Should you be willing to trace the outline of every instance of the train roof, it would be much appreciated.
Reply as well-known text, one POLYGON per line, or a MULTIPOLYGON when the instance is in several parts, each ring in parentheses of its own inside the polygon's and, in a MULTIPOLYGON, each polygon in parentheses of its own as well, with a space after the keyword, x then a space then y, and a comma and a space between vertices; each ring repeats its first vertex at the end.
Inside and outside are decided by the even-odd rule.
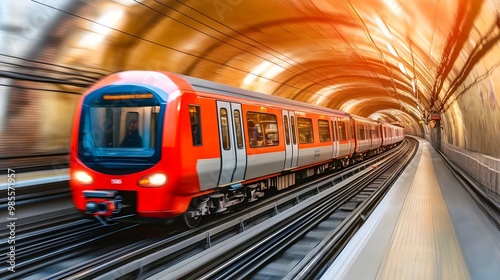
POLYGON ((355 115, 351 115, 351 117, 355 120, 367 122, 373 124, 379 124, 379 122, 375 120, 369 118, 357 116, 355 115))
POLYGON ((175 74, 183 78, 191 85, 194 90, 205 92, 214 93, 237 98, 243 98, 257 102, 263 102, 275 105, 288 106, 298 109, 311 111, 312 110, 319 113, 340 115, 345 116, 351 116, 348 113, 340 111, 293 100, 262 93, 243 89, 214 82, 198 78, 177 74, 175 74))
MULTIPOLYGON (((278 106, 287 107, 290 109, 309 111, 322 114, 334 114, 338 116, 352 117, 361 120, 378 123, 374 120, 354 115, 341 111, 310 104, 303 102, 280 97, 272 95, 244 89, 206 80, 171 72, 163 71, 133 70, 127 70, 114 73, 102 79, 87 90, 84 94, 84 96, 99 88, 112 84, 133 83, 144 84, 145 82, 163 89, 168 93, 176 89, 193 89, 197 91, 223 95, 236 98, 244 98, 259 103, 265 103, 278 106), (149 75, 147 80, 144 77, 145 75, 149 75), (167 83, 163 77, 168 79, 167 83), (192 88, 183 88, 187 86, 192 88), (177 79, 184 80, 181 82, 177 79)), ((387 125, 392 124, 383 123, 387 125)))

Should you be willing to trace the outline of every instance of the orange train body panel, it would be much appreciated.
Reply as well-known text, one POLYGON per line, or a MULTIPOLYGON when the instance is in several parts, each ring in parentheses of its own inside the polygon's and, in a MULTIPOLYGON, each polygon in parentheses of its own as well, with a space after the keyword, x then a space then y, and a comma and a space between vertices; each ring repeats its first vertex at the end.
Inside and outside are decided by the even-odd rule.
POLYGON ((196 198, 204 198, 225 188, 236 189, 242 186, 262 182, 300 170, 309 169, 330 164, 337 159, 348 158, 358 152, 358 124, 370 129, 370 140, 378 133, 379 142, 372 149, 400 142, 404 136, 401 127, 383 124, 353 116, 342 112, 222 85, 198 79, 166 72, 144 71, 128 71, 114 74, 103 79, 90 88, 80 99, 74 117, 70 151, 71 187, 75 207, 83 213, 92 216, 114 216, 119 212, 140 217, 170 218, 185 213, 196 198), (250 129, 250 122, 257 122, 255 129, 250 129), (259 137, 258 141, 252 142, 255 134, 259 137))

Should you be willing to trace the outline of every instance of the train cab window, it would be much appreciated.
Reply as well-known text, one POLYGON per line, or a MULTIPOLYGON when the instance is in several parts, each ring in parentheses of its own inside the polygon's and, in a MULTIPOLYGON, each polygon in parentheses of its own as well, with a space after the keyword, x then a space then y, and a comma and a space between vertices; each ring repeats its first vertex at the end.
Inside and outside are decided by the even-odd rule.
POLYGON ((143 145, 143 138, 141 132, 143 128, 142 126, 142 122, 139 118, 139 112, 125 112, 125 121, 124 126, 122 130, 125 132, 123 137, 120 138, 124 139, 120 142, 120 147, 133 148, 141 148, 143 145))
POLYGON ((258 147, 275 146, 279 145, 278 124, 276 115, 256 112, 247 112, 247 122, 248 136, 250 147, 258 147))
POLYGON ((82 120, 79 135, 80 139, 79 150, 79 155, 86 160, 93 160, 97 158, 137 157, 144 158, 153 156, 158 145, 157 141, 160 119, 160 106, 156 106, 155 102, 142 102, 146 104, 133 104, 134 106, 115 100, 110 104, 99 99, 99 100, 86 106, 82 112, 82 120))
POLYGON ((327 120, 318 120, 318 124, 319 138, 320 142, 331 142, 331 138, 329 121, 327 120))
POLYGON ((291 120, 292 139, 293 144, 295 145, 297 144, 296 135, 296 131, 295 120, 294 116, 291 116, 290 120, 291 120))
POLYGON ((227 111, 225 108, 221 108, 220 111, 220 123, 221 129, 222 145, 224 150, 228 150, 232 147, 230 146, 229 131, 228 118, 227 111))
POLYGON ((200 107, 196 105, 189 105, 189 111, 191 127, 192 140, 193 146, 200 146, 202 145, 201 124, 200 111, 200 107))
POLYGON ((243 138, 242 133, 241 118, 240 111, 238 110, 234 110, 233 115, 234 115, 234 119, 236 132, 236 138, 238 150, 243 148, 243 138))
POLYGON ((338 122, 339 132, 339 141, 346 141, 347 139, 346 123, 344 121, 340 121, 338 122))
POLYGON ((314 141, 313 127, 312 123, 312 119, 308 118, 305 118, 297 117, 297 123, 299 138, 299 142, 300 144, 313 143, 314 141))
POLYGON ((288 116, 284 115, 283 118, 283 122, 285 130, 285 137, 286 145, 290 145, 290 137, 289 132, 290 134, 288 120, 288 116))

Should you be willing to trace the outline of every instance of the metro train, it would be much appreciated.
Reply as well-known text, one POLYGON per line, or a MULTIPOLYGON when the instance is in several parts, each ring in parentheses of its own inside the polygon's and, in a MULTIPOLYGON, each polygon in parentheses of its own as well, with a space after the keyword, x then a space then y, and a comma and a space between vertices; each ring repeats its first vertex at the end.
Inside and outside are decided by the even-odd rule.
POLYGON ((157 71, 126 71, 109 75, 91 87, 80 99, 73 122, 70 158, 71 189, 73 201, 77 209, 88 217, 94 217, 104 224, 121 219, 149 220, 158 218, 164 220, 182 219, 189 228, 197 226, 202 216, 240 209, 248 202, 255 201, 268 193, 285 189, 313 176, 342 167, 393 147, 404 139, 403 128, 334 110, 173 73, 157 71))

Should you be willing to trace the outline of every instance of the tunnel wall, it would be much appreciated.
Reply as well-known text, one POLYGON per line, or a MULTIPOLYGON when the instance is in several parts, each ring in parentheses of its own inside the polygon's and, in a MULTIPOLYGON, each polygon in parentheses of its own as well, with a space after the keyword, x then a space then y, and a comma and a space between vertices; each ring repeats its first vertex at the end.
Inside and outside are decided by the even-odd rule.
MULTIPOLYGON (((500 70, 499 65, 500 47, 497 43, 472 69, 466 78, 453 94, 451 98, 447 100, 443 106, 443 113, 441 114, 443 127, 443 137, 442 141, 465 149, 471 151, 476 152, 496 158, 500 158, 500 147, 499 143, 500 135, 500 70)), ((439 97, 443 97, 442 93, 439 97)))
POLYGON ((443 108, 442 119, 441 144, 440 148, 450 160, 459 166, 488 190, 500 194, 500 113, 500 72, 499 63, 500 47, 497 43, 473 68, 464 81, 449 100, 445 104, 443 108))
POLYGON ((444 142, 441 147, 444 154, 453 162, 459 166, 472 177, 489 191, 493 192, 497 195, 500 195, 500 160, 489 156, 467 150, 444 142))
MULTIPOLYGON (((75 94, 69 94, 47 91, 43 89, 30 89, 10 88, 9 92, 3 92, 9 105, 5 118, 1 120, 2 126, 0 133, 0 169, 51 165, 55 166, 66 161, 64 156, 55 157, 56 154, 64 154, 69 152, 69 144, 73 115, 79 96, 75 94), (50 154, 51 158, 45 158, 41 156, 50 154)), ((16 86, 25 86, 34 88, 41 85, 22 81, 24 82, 15 82, 16 86)))

